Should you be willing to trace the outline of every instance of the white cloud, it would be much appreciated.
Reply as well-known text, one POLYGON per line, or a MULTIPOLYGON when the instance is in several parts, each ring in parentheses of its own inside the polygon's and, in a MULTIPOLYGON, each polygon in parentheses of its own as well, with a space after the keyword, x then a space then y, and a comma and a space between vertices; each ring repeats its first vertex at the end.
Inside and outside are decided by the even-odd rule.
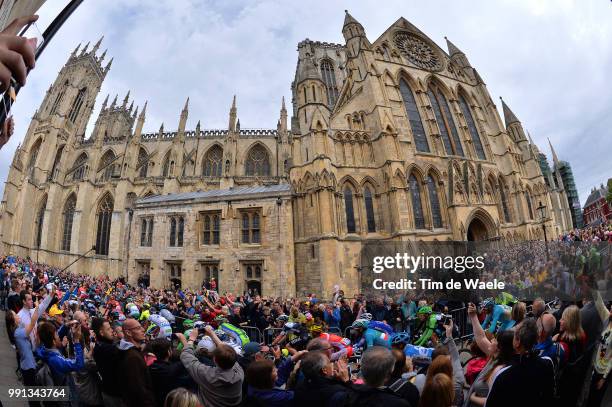
MULTIPOLYGON (((377 1, 347 2, 324 0, 305 2, 281 1, 165 1, 126 0, 84 2, 51 43, 19 96, 14 112, 17 128, 11 142, 0 151, 0 179, 5 179, 15 148, 24 135, 32 115, 72 49, 81 41, 95 41, 104 33, 108 55, 116 58, 97 101, 98 108, 106 93, 124 95, 129 88, 138 105, 149 101, 145 130, 156 131, 163 121, 166 129, 176 128, 180 112, 187 96, 191 98, 188 126, 193 127, 199 119, 205 127, 225 128, 232 95, 238 94, 238 114, 243 127, 276 127, 282 95, 291 100, 289 87, 295 71, 297 43, 307 37, 316 40, 343 43, 341 28, 347 3, 352 15, 363 24, 370 39, 374 40, 400 16, 404 16, 443 47, 445 34, 463 50, 484 79, 495 101, 501 94, 544 152, 548 152, 546 136, 552 140, 560 157, 571 162, 578 185, 581 201, 585 201, 591 188, 612 176, 612 139, 607 133, 612 126, 612 96, 608 91, 608 74, 612 69, 612 3, 603 0, 590 2, 566 0, 530 1, 450 1, 446 2, 386 1, 383 8, 377 1)), ((42 7, 40 26, 57 14, 65 2, 50 0, 42 7)))

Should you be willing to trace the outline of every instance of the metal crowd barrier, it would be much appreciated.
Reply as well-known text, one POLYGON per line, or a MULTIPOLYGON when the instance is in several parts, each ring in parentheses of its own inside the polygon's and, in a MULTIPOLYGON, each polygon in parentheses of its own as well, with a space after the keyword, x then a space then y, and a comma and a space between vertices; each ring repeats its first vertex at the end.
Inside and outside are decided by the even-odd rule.
POLYGON ((468 329, 468 322, 467 307, 462 307, 449 311, 449 314, 452 316, 454 325, 458 328, 459 332, 459 337, 463 337, 472 333, 472 329, 468 329))
POLYGON ((264 341, 265 345, 271 345, 274 340, 283 330, 283 328, 279 328, 267 327, 263 332, 264 341))
POLYGON ((261 331, 257 327, 249 326, 240 326, 240 328, 244 330, 247 335, 252 342, 262 343, 264 338, 264 336, 261 331))

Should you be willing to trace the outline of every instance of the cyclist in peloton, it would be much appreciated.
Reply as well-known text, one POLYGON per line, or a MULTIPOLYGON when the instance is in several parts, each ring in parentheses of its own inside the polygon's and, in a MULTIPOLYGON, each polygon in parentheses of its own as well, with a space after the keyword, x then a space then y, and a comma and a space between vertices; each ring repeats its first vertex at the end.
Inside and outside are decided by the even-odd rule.
POLYGON ((482 324, 482 328, 493 334, 496 332, 498 322, 500 323, 499 332, 511 329, 516 324, 511 315, 512 307, 507 304, 497 304, 493 298, 487 298, 482 303, 486 313, 486 317, 482 324))
POLYGON ((438 321, 437 316, 433 312, 431 306, 426 305, 419 308, 417 312, 418 324, 416 331, 416 340, 414 341, 414 345, 419 346, 428 346, 429 343, 436 328, 438 321))
POLYGON ((362 319, 358 319, 350 327, 352 331, 358 338, 355 343, 355 347, 366 349, 373 346, 383 346, 389 348, 391 347, 391 334, 368 327, 369 321, 362 319))

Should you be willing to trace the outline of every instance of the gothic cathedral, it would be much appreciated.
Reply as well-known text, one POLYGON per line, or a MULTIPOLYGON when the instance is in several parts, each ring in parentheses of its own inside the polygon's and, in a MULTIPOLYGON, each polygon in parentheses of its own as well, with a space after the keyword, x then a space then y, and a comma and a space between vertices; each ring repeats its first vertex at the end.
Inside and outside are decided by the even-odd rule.
POLYGON ((70 271, 115 277, 158 287, 198 287, 213 280, 221 292, 238 293, 248 289, 267 295, 293 296, 313 292, 326 298, 337 283, 349 294, 359 290, 359 255, 363 242, 370 240, 488 240, 515 241, 543 239, 542 222, 551 238, 573 227, 564 184, 546 182, 540 164, 540 153, 518 119, 502 100, 503 122, 482 78, 463 52, 447 40, 447 53, 403 17, 371 43, 362 25, 347 12, 342 30, 345 45, 305 40, 298 44, 298 62, 292 89, 292 115, 289 120, 284 99, 275 129, 241 129, 234 96, 226 129, 185 129, 190 101, 186 100, 175 130, 143 133, 147 104, 139 111, 127 94, 122 101, 105 99, 90 138, 84 135, 99 89, 113 62, 104 63, 106 51, 97 56, 101 40, 90 49, 74 50, 35 113, 22 145, 17 149, 7 179, 0 217, 1 244, 4 252, 29 257, 63 268, 82 254, 86 255, 70 271), (535 212, 543 205, 548 209, 544 220, 535 212))

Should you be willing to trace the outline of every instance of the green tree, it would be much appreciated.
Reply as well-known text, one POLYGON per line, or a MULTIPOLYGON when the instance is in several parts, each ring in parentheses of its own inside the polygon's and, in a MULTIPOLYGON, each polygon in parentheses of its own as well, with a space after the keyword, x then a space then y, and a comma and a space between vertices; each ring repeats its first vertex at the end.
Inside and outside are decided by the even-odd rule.
POLYGON ((607 190, 606 201, 607 199, 608 204, 612 205, 612 178, 609 178, 607 182, 607 190))

